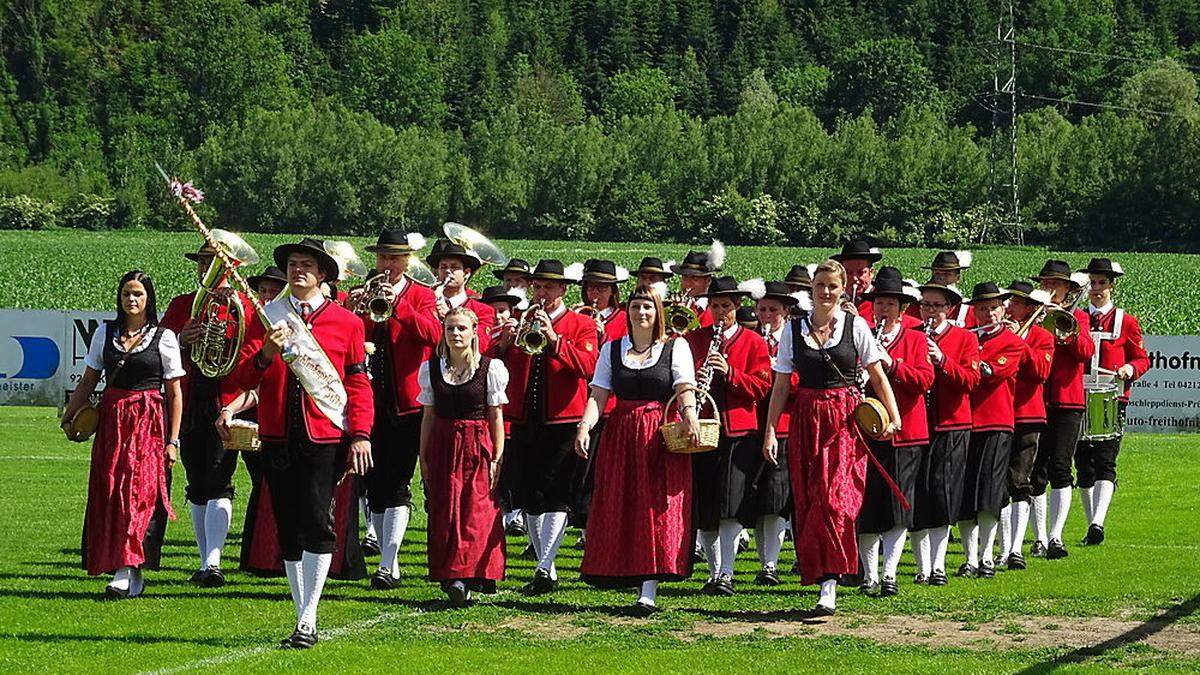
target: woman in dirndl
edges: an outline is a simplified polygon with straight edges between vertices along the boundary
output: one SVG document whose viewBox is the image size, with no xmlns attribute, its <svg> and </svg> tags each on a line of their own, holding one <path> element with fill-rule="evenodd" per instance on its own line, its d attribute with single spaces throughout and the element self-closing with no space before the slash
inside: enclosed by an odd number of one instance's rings
<svg viewBox="0 0 1200 675">
<path fill-rule="evenodd" d="M 580 568 L 582 581 L 601 588 L 637 588 L 640 593 L 633 612 L 644 616 L 656 612 L 658 582 L 687 579 L 691 574 L 693 545 L 691 456 L 667 452 L 659 429 L 665 421 L 680 418 L 665 408 L 673 394 L 693 440 L 700 433 L 694 394 L 695 376 L 692 354 L 685 340 L 666 337 L 662 300 L 667 290 L 660 281 L 652 286 L 640 285 L 627 301 L 628 333 L 603 345 L 592 382 L 590 396 L 576 436 L 576 453 L 586 460 L 591 446 L 591 433 L 611 395 L 619 399 L 599 437 L 595 468 L 595 480 L 589 517 L 588 538 Z"/>
<path fill-rule="evenodd" d="M 507 401 L 508 372 L 501 360 L 483 357 L 479 351 L 478 319 L 472 310 L 464 306 L 451 309 L 444 318 L 442 339 L 433 358 L 421 365 L 418 375 L 420 390 L 417 400 L 423 407 L 419 452 L 427 515 L 427 552 L 430 579 L 439 583 L 454 607 L 470 605 L 473 592 L 493 593 L 505 570 L 503 511 L 497 489 L 504 450 L 503 406 Z"/>
<path fill-rule="evenodd" d="M 83 566 L 89 575 L 114 574 L 106 588 L 105 597 L 116 599 L 139 597 L 145 588 L 143 569 L 158 570 L 166 520 L 175 518 L 169 502 L 169 473 L 177 458 L 182 407 L 179 379 L 184 373 L 177 338 L 173 332 L 159 326 L 153 282 L 147 274 L 136 270 L 126 273 L 118 283 L 116 320 L 106 323 L 102 331 L 93 336 L 85 361 L 85 372 L 63 415 L 64 427 L 89 400 L 103 372 L 107 385 L 100 398 L 98 428 L 92 447 L 87 500 L 82 542 Z"/>
<path fill-rule="evenodd" d="M 865 368 L 872 390 L 879 396 L 891 419 L 884 431 L 888 438 L 900 428 L 900 416 L 881 362 L 882 356 L 865 319 L 841 307 L 847 280 L 845 270 L 838 261 L 828 260 L 816 267 L 812 287 L 813 311 L 808 315 L 792 320 L 785 326 L 774 369 L 775 375 L 763 445 L 764 457 L 777 462 L 778 442 L 775 429 L 787 401 L 793 372 L 799 373 L 799 386 L 795 389 L 788 448 L 788 458 L 794 507 L 793 526 L 798 568 L 804 585 L 820 583 L 820 597 L 812 614 L 825 617 L 835 612 L 838 576 L 857 572 L 858 564 L 855 524 L 863 499 L 868 449 L 855 421 L 854 410 L 863 398 L 858 386 L 858 373 Z"/>
</svg>

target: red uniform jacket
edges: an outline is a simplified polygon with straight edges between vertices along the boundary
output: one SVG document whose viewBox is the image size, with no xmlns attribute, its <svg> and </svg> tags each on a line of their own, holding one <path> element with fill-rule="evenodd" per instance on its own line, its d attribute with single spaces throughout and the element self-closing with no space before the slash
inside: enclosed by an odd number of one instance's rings
<svg viewBox="0 0 1200 675">
<path fill-rule="evenodd" d="M 948 318 L 961 323 L 961 327 L 968 328 L 972 328 L 977 327 L 978 323 L 972 310 L 970 305 L 966 304 L 959 304 L 951 307 L 948 311 Z M 905 309 L 905 316 L 916 318 L 919 325 L 921 322 L 920 306 L 916 303 L 912 303 Z"/>
<path fill-rule="evenodd" d="M 1060 344 L 1056 341 L 1050 374 L 1046 387 L 1047 406 L 1053 408 L 1083 410 L 1085 402 L 1083 384 L 1083 377 L 1085 370 L 1095 351 L 1095 345 L 1089 331 L 1090 320 L 1087 313 L 1078 309 L 1072 310 L 1079 325 L 1079 333 L 1064 344 Z"/>
<path fill-rule="evenodd" d="M 791 411 L 793 407 L 794 394 L 799 382 L 799 374 L 793 370 L 790 376 L 790 384 L 788 398 L 780 415 L 775 434 L 778 439 L 783 439 L 789 436 Z M 769 402 L 769 398 L 761 404 L 760 417 L 760 430 L 765 430 Z M 773 366 L 779 350 L 779 343 L 768 344 L 768 350 L 771 365 Z M 773 378 L 780 375 L 773 373 Z"/>
<path fill-rule="evenodd" d="M 386 331 L 387 346 L 376 344 L 377 350 L 386 347 L 394 389 L 394 414 L 402 415 L 418 412 L 422 409 L 416 400 L 419 392 L 418 375 L 421 364 L 429 360 L 442 332 L 441 325 L 436 316 L 436 299 L 431 289 L 409 280 L 403 291 L 396 296 L 392 316 L 380 326 L 366 316 L 362 317 L 365 333 L 368 340 L 378 343 L 378 332 L 381 328 Z"/>
<path fill-rule="evenodd" d="M 1122 310 L 1114 308 L 1105 314 L 1092 318 L 1090 328 L 1099 340 L 1099 354 L 1098 365 L 1103 368 L 1114 371 L 1127 364 L 1133 366 L 1134 378 L 1126 383 L 1120 400 L 1128 402 L 1132 381 L 1138 379 L 1149 370 L 1150 362 L 1144 346 L 1142 331 L 1136 318 Z M 1118 331 L 1113 330 L 1118 312 L 1123 317 Z"/>
<path fill-rule="evenodd" d="M 759 426 L 758 408 L 766 399 L 772 386 L 772 373 L 769 353 L 765 339 L 760 335 L 739 326 L 731 338 L 725 341 L 720 350 L 728 362 L 729 372 L 723 378 L 724 385 L 719 390 L 715 387 L 711 392 L 720 409 L 723 433 L 730 437 L 741 437 L 757 431 Z M 715 331 L 719 330 L 715 325 L 694 330 L 685 336 L 695 360 L 695 367 L 698 372 L 707 358 Z"/>
<path fill-rule="evenodd" d="M 973 431 L 1013 430 L 1015 421 L 1014 400 L 1016 379 L 1027 348 L 1023 340 L 1006 327 L 993 334 L 980 336 L 980 361 L 987 364 L 992 370 L 992 375 L 984 377 L 981 371 L 981 378 L 971 395 Z"/>
<path fill-rule="evenodd" d="M 901 447 L 927 444 L 929 440 L 929 427 L 925 396 L 933 384 L 935 375 L 929 356 L 925 333 L 907 328 L 902 325 L 899 334 L 886 348 L 894 363 L 887 373 L 901 418 L 901 431 L 891 440 L 894 446 Z"/>
<path fill-rule="evenodd" d="M 972 416 L 970 394 L 980 380 L 979 363 L 979 343 L 974 334 L 962 328 L 950 324 L 935 340 L 945 357 L 941 364 L 935 364 L 935 380 L 932 391 L 935 408 L 931 414 L 931 421 L 935 432 L 971 428 Z"/>
<path fill-rule="evenodd" d="M 332 301 L 326 301 L 309 318 L 312 333 L 340 375 L 347 393 L 346 430 L 339 429 L 324 415 L 308 395 L 302 391 L 303 401 L 302 409 L 308 440 L 314 443 L 336 443 L 358 438 L 369 439 L 374 417 L 373 392 L 365 369 L 364 330 L 361 318 Z M 260 320 L 249 329 L 241 363 L 230 376 L 241 390 L 259 389 L 259 402 L 257 410 L 260 436 L 265 441 L 285 441 L 288 428 L 287 388 L 294 378 L 286 364 L 277 356 L 266 369 L 260 369 L 256 358 L 264 340 L 265 330 Z"/>
<path fill-rule="evenodd" d="M 589 385 L 599 357 L 598 338 L 594 320 L 568 310 L 551 323 L 559 338 L 556 348 L 547 347 L 544 357 L 546 365 L 546 380 L 543 384 L 542 401 L 545 407 L 545 421 L 550 424 L 576 422 L 582 417 L 589 393 Z M 513 345 L 502 353 L 502 358 L 510 373 L 507 391 L 509 402 L 504 409 L 505 418 L 521 424 L 526 418 L 525 404 L 530 395 L 527 391 L 534 358 Z"/>
<path fill-rule="evenodd" d="M 1025 337 L 1026 350 L 1023 356 L 1015 384 L 1014 405 L 1015 422 L 1022 424 L 1041 424 L 1046 422 L 1046 414 L 1044 394 L 1044 384 L 1049 376 L 1054 353 L 1054 337 L 1039 325 L 1032 325 Z"/>
<path fill-rule="evenodd" d="M 170 302 L 160 322 L 161 326 L 179 334 L 190 317 L 195 292 L 174 297 Z M 190 356 L 190 349 L 180 345 L 185 374 L 180 383 L 185 409 L 188 404 L 188 397 L 192 377 L 199 373 Z M 218 407 L 224 406 L 231 402 L 240 391 L 230 376 L 225 376 L 218 384 Z M 247 334 L 253 325 L 261 325 L 261 321 L 256 317 L 254 307 L 243 293 L 237 291 L 237 296 L 241 301 L 247 326 Z"/>
<path fill-rule="evenodd" d="M 605 334 L 602 338 L 601 343 L 624 337 L 627 333 L 627 313 L 625 309 L 618 308 L 610 314 L 608 318 L 604 320 L 604 330 Z"/>
<path fill-rule="evenodd" d="M 910 329 L 922 327 L 923 323 L 919 317 L 919 313 L 915 316 L 911 313 L 911 309 L 917 305 L 911 304 L 908 310 L 901 314 L 900 318 L 902 327 Z M 873 308 L 873 301 L 865 301 L 858 306 L 861 315 L 866 321 L 869 327 L 875 329 L 875 316 Z"/>
</svg>

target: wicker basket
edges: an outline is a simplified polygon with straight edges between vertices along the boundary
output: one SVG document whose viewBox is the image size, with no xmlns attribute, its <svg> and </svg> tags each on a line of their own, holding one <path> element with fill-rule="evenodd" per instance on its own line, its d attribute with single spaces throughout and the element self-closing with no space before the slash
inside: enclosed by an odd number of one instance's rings
<svg viewBox="0 0 1200 675">
<path fill-rule="evenodd" d="M 258 423 L 234 419 L 229 422 L 230 440 L 224 444 L 226 450 L 249 452 L 257 452 L 262 449 L 258 435 Z"/>
<path fill-rule="evenodd" d="M 721 428 L 721 423 L 717 414 L 715 400 L 706 392 L 701 392 L 696 388 L 691 388 L 695 393 L 703 395 L 712 408 L 714 417 L 710 419 L 699 419 L 700 434 L 696 445 L 692 445 L 690 441 L 687 422 L 683 420 L 663 424 L 660 429 L 666 448 L 670 452 L 684 454 L 695 454 L 715 450 L 719 443 Z M 664 410 L 669 412 L 678 395 L 676 392 L 668 401 Z"/>
</svg>

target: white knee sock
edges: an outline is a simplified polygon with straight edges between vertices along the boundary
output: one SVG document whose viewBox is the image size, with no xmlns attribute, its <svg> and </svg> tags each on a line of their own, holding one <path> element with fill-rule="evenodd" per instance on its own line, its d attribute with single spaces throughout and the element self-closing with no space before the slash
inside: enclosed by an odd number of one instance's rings
<svg viewBox="0 0 1200 675">
<path fill-rule="evenodd" d="M 912 546 L 917 572 L 928 577 L 932 568 L 932 563 L 929 530 L 925 529 L 912 532 Z"/>
<path fill-rule="evenodd" d="M 130 597 L 136 597 L 141 595 L 145 586 L 143 570 L 139 567 L 135 567 L 131 569 L 130 577 L 129 594 Z"/>
<path fill-rule="evenodd" d="M 383 525 L 385 513 L 379 513 L 369 512 L 366 519 L 367 529 L 366 537 L 373 538 L 378 545 L 379 539 L 379 535 L 383 530 Z"/>
<path fill-rule="evenodd" d="M 519 519 L 522 519 L 522 512 L 518 509 L 504 512 L 503 521 L 503 525 L 506 530 L 511 524 Z"/>
<path fill-rule="evenodd" d="M 1035 541 L 1040 543 L 1044 546 L 1048 544 L 1047 523 L 1047 493 L 1032 497 L 1032 519 Z"/>
<path fill-rule="evenodd" d="M 879 579 L 879 566 L 880 534 L 858 534 L 857 539 L 860 561 L 866 582 L 877 583 Z"/>
<path fill-rule="evenodd" d="M 640 594 L 638 602 L 654 606 L 656 602 L 658 580 L 649 580 L 641 583 Z"/>
<path fill-rule="evenodd" d="M 552 579 L 558 578 L 554 563 L 566 529 L 567 517 L 567 512 L 549 512 L 542 515 L 541 531 L 538 537 L 544 549 L 540 555 L 538 567 L 547 571 Z"/>
<path fill-rule="evenodd" d="M 1072 487 L 1056 488 L 1051 490 L 1049 502 L 1049 513 L 1050 527 L 1049 536 L 1051 540 L 1062 540 L 1062 535 L 1070 508 Z"/>
<path fill-rule="evenodd" d="M 1006 560 L 1011 553 L 1012 537 L 1012 514 L 1013 508 L 1012 504 L 1008 504 L 1001 509 L 999 520 L 999 538 L 1001 549 L 999 556 L 1001 560 Z"/>
<path fill-rule="evenodd" d="M 199 556 L 199 568 L 202 570 L 206 567 L 208 548 L 206 540 L 206 516 L 207 504 L 199 505 L 189 502 L 190 513 Z"/>
<path fill-rule="evenodd" d="M 1019 501 L 1013 503 L 1012 516 L 1013 520 L 1012 531 L 1012 539 L 1010 543 L 1010 554 L 1015 553 L 1023 555 L 1023 544 L 1028 527 L 1030 512 L 1030 503 L 1026 501 Z"/>
<path fill-rule="evenodd" d="M 895 580 L 900 562 L 904 549 L 907 531 L 904 527 L 900 526 L 886 532 L 882 536 L 882 546 L 884 558 L 884 565 L 883 578 Z"/>
<path fill-rule="evenodd" d="M 310 627 L 315 630 L 317 625 L 317 611 L 319 602 L 332 560 L 332 554 L 321 554 L 305 551 L 302 555 L 302 565 L 303 587 L 305 592 L 302 612 L 298 620 L 298 625 Z"/>
<path fill-rule="evenodd" d="M 1115 491 L 1115 486 L 1114 482 L 1105 480 L 1100 480 L 1095 483 L 1093 496 L 1094 500 L 1094 508 L 1092 516 L 1091 523 L 1103 526 Z"/>
<path fill-rule="evenodd" d="M 830 608 L 836 608 L 837 579 L 828 579 L 820 583 L 820 592 L 818 604 Z"/>
<path fill-rule="evenodd" d="M 946 567 L 945 564 L 949 539 L 950 530 L 950 526 L 945 526 L 937 527 L 929 529 L 930 546 L 933 555 L 932 570 L 945 572 Z"/>
<path fill-rule="evenodd" d="M 285 560 L 283 564 L 288 581 L 290 593 L 294 603 L 297 621 L 299 621 L 303 608 L 305 597 L 305 592 L 303 578 L 302 565 L 301 561 L 289 561 Z"/>
<path fill-rule="evenodd" d="M 760 519 L 760 526 L 755 535 L 757 545 L 759 550 L 760 562 L 764 568 L 776 568 L 778 564 L 778 558 L 783 545 L 785 526 L 785 520 L 781 516 L 769 515 Z"/>
<path fill-rule="evenodd" d="M 999 522 L 990 512 L 980 512 L 978 516 L 978 538 L 981 548 L 980 554 L 981 566 L 994 567 L 994 548 Z"/>
<path fill-rule="evenodd" d="M 737 520 L 729 519 L 720 520 L 719 531 L 720 559 L 719 574 L 727 575 L 732 579 L 734 571 L 734 564 L 738 548 L 738 542 L 742 532 L 742 526 Z"/>
<path fill-rule="evenodd" d="M 375 514 L 370 510 L 367 496 L 361 496 L 358 501 L 359 507 L 366 525 L 365 538 L 377 538 L 379 529 L 379 523 L 376 519 L 377 514 Z"/>
<path fill-rule="evenodd" d="M 220 498 L 207 501 L 205 515 L 206 567 L 220 567 L 222 551 L 226 541 L 232 517 L 232 504 L 229 498 Z"/>
<path fill-rule="evenodd" d="M 379 538 L 381 552 L 380 561 L 380 568 L 389 570 L 393 578 L 398 578 L 398 554 L 409 521 L 410 509 L 406 506 L 387 508 L 382 516 L 382 526 L 379 530 Z"/>
<path fill-rule="evenodd" d="M 715 579 L 719 572 L 720 566 L 719 531 L 702 531 L 698 531 L 697 539 L 704 553 L 710 574 L 709 579 Z"/>
<path fill-rule="evenodd" d="M 1079 490 L 1080 499 L 1083 510 L 1085 520 L 1089 525 L 1093 520 L 1093 514 L 1094 496 L 1093 498 L 1094 487 L 1081 488 Z"/>
<path fill-rule="evenodd" d="M 127 591 L 130 589 L 133 571 L 132 567 L 125 566 L 116 570 L 112 581 L 108 585 L 118 590 Z"/>
<path fill-rule="evenodd" d="M 973 567 L 979 567 L 979 528 L 976 520 L 965 520 L 958 522 L 958 527 L 965 557 L 967 558 L 967 563 Z"/>
</svg>

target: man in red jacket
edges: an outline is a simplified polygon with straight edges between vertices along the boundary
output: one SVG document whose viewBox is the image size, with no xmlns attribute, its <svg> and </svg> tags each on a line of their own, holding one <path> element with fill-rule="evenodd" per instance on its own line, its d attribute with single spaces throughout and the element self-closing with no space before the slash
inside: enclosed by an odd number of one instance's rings
<svg viewBox="0 0 1200 675">
<path fill-rule="evenodd" d="M 468 288 L 470 280 L 482 265 L 480 258 L 473 252 L 456 243 L 443 239 L 438 239 L 425 259 L 436 275 L 440 288 L 436 296 L 436 314 L 439 324 L 451 308 L 465 306 L 472 310 L 478 318 L 477 330 L 480 352 L 487 352 L 495 323 L 494 313 L 491 307 L 472 296 Z"/>
<path fill-rule="evenodd" d="M 712 325 L 692 331 L 685 337 L 691 349 L 699 379 L 707 372 L 709 389 L 721 417 L 721 436 L 716 451 L 693 456 L 693 502 L 698 534 L 711 573 L 703 591 L 715 595 L 732 595 L 734 562 L 743 526 L 754 526 L 760 515 L 755 503 L 754 484 L 763 463 L 757 411 L 770 391 L 772 380 L 769 350 L 762 336 L 741 327 L 736 321 L 736 311 L 742 300 L 751 294 L 750 286 L 740 287 L 732 276 L 723 276 L 713 280 L 703 295 L 714 320 Z"/>
<path fill-rule="evenodd" d="M 713 239 L 712 246 L 706 251 L 688 251 L 682 262 L 673 266 L 672 271 L 680 277 L 680 289 L 685 302 L 697 313 L 698 327 L 703 328 L 713 324 L 712 312 L 707 308 L 708 300 L 705 295 L 715 274 L 723 269 L 726 252 L 723 243 Z"/>
<path fill-rule="evenodd" d="M 1006 514 L 1010 523 L 997 564 L 1003 564 L 1009 570 L 1022 570 L 1027 567 L 1023 552 L 1023 544 L 1029 520 L 1032 491 L 1031 477 L 1040 435 L 1046 424 L 1044 384 L 1049 375 L 1053 357 L 1054 337 L 1039 325 L 1030 322 L 1035 313 L 1051 300 L 1050 294 L 1023 280 L 1015 280 L 1007 290 L 1010 297 L 1007 308 L 1008 316 L 1024 334 L 1025 350 L 1019 367 L 1014 389 L 1014 434 L 1008 473 L 1008 489 L 1011 500 L 1007 514 L 1002 512 L 1002 527 Z"/>
<path fill-rule="evenodd" d="M 599 353 L 597 329 L 593 320 L 569 310 L 564 301 L 568 285 L 580 281 L 566 277 L 563 264 L 557 260 L 541 260 L 529 275 L 531 296 L 526 316 L 537 325 L 545 344 L 542 352 L 530 354 L 515 343 L 518 327 L 511 321 L 502 328 L 495 352 L 501 356 L 510 373 L 505 417 L 512 420 L 512 448 L 508 461 L 516 463 L 511 469 L 516 485 L 516 505 L 526 513 L 528 531 L 539 562 L 533 579 L 521 591 L 527 595 L 540 595 L 557 589 L 557 571 L 554 563 L 567 525 L 568 509 L 577 501 L 572 492 L 576 470 L 574 447 L 576 425 L 582 416 Z"/>
<path fill-rule="evenodd" d="M 275 263 L 287 271 L 289 293 L 264 307 L 267 317 L 278 317 L 269 332 L 258 322 L 252 324 L 239 365 L 231 376 L 239 389 L 259 391 L 258 416 L 260 437 L 285 570 L 297 614 L 296 628 L 282 646 L 301 649 L 317 644 L 317 608 L 336 544 L 331 515 L 334 488 L 349 471 L 363 476 L 372 466 L 370 436 L 375 413 L 371 386 L 366 372 L 363 323 L 359 317 L 321 295 L 320 283 L 338 276 L 338 265 L 317 240 L 305 238 L 298 243 L 279 246 L 274 251 Z M 280 357 L 286 345 L 299 363 L 327 361 L 331 368 L 325 396 L 315 400 Z M 290 324 L 307 326 L 321 353 L 295 349 Z"/>
<path fill-rule="evenodd" d="M 914 520 L 913 547 L 920 566 L 915 582 L 937 586 L 947 585 L 945 562 L 951 524 L 957 518 L 962 502 L 962 492 L 972 421 L 970 393 L 980 381 L 978 341 L 974 334 L 950 323 L 948 315 L 950 308 L 962 302 L 963 298 L 955 287 L 929 283 L 919 287 L 922 294 L 921 310 L 926 326 L 928 353 L 935 370 L 935 379 L 928 398 L 929 422 L 933 430 L 929 452 L 923 457 L 918 481 Z"/>
<path fill-rule="evenodd" d="M 191 350 L 204 336 L 210 322 L 219 323 L 229 320 L 229 310 L 220 303 L 209 306 L 215 316 L 191 318 L 195 291 L 172 298 L 161 321 L 162 326 L 176 332 L 184 355 L 185 375 L 182 379 L 183 411 L 179 440 L 181 458 L 187 478 L 186 494 L 201 564 L 189 581 L 201 587 L 219 587 L 224 585 L 225 577 L 221 567 L 221 558 L 232 518 L 233 476 L 237 463 L 237 452 L 225 450 L 214 425 L 220 409 L 239 393 L 229 377 L 211 378 L 200 372 L 191 357 Z M 254 321 L 253 309 L 248 299 L 229 285 L 228 279 L 220 279 L 214 297 L 229 298 L 240 304 L 247 324 Z M 194 253 L 186 253 L 185 257 L 197 264 L 197 280 L 203 279 L 214 259 L 215 252 L 207 243 Z M 225 329 L 226 340 L 231 337 Z"/>
<path fill-rule="evenodd" d="M 930 280 L 936 284 L 957 286 L 961 284 L 965 270 L 970 268 L 973 256 L 970 251 L 942 251 L 937 254 L 929 267 L 930 271 Z M 950 309 L 948 316 L 951 323 L 960 327 L 969 328 L 975 327 L 973 312 L 968 304 L 964 303 Z M 905 314 L 919 320 L 920 316 L 919 307 L 913 305 Z"/>
<path fill-rule="evenodd" d="M 1079 438 L 1085 402 L 1083 383 L 1084 372 L 1095 351 L 1095 344 L 1090 335 L 1088 314 L 1074 307 L 1073 298 L 1087 282 L 1085 274 L 1074 278 L 1068 263 L 1060 260 L 1048 260 L 1038 275 L 1032 278 L 1040 283 L 1042 289 L 1050 293 L 1052 305 L 1063 306 L 1065 302 L 1076 320 L 1077 333 L 1055 335 L 1055 350 L 1046 387 L 1047 411 L 1047 428 L 1040 438 L 1032 477 L 1034 500 L 1034 522 L 1037 538 L 1031 550 L 1032 555 L 1056 560 L 1068 555 L 1062 536 L 1070 506 L 1073 480 L 1072 461 Z M 1045 530 L 1047 510 L 1049 515 L 1049 531 Z M 1047 484 L 1050 488 L 1049 501 L 1046 494 Z"/>
<path fill-rule="evenodd" d="M 386 274 L 395 296 L 390 317 L 376 324 L 365 312 L 362 317 L 365 334 L 375 348 L 369 362 L 375 410 L 371 441 L 373 468 L 365 478 L 368 503 L 380 548 L 380 564 L 370 583 L 372 589 L 381 590 L 393 589 L 399 580 L 398 554 L 409 520 L 412 504 L 411 485 L 418 457 L 422 406 L 416 401 L 419 391 L 418 374 L 421 364 L 429 359 L 441 335 L 441 326 L 436 317 L 436 303 L 433 292 L 405 275 L 411 257 L 423 242 L 424 237 L 386 228 L 366 251 L 375 254 L 375 269 L 378 274 Z M 351 307 L 355 305 L 363 291 L 359 289 L 351 294 Z"/>
<path fill-rule="evenodd" d="M 968 304 L 972 309 L 978 327 L 974 330 L 980 342 L 980 381 L 971 393 L 972 427 L 965 478 L 963 504 L 959 511 L 958 526 L 967 560 L 958 571 L 958 576 L 992 578 L 995 574 L 993 551 L 1001 509 L 1007 499 L 1007 476 L 1015 420 L 1014 405 L 1015 382 L 1026 348 L 1024 343 L 1006 324 L 1005 300 L 1010 296 L 991 281 L 976 284 Z"/>
<path fill-rule="evenodd" d="M 1088 380 L 1101 381 L 1112 378 L 1124 383 L 1119 402 L 1119 416 L 1123 423 L 1132 383 L 1149 371 L 1150 363 L 1143 341 L 1141 328 L 1136 318 L 1113 305 L 1112 295 L 1116 280 L 1124 274 L 1120 264 L 1105 258 L 1093 258 L 1087 267 L 1078 271 L 1089 274 L 1089 304 L 1090 332 L 1097 345 L 1090 364 Z M 1085 516 L 1089 523 L 1084 545 L 1098 545 L 1104 541 L 1104 523 L 1116 484 L 1116 461 L 1122 439 L 1118 438 L 1080 441 L 1075 455 L 1078 483 Z"/>
<path fill-rule="evenodd" d="M 864 298 L 873 288 L 874 274 L 874 266 L 883 258 L 883 254 L 878 248 L 870 246 L 865 240 L 853 240 L 844 244 L 840 252 L 829 257 L 843 264 L 848 280 L 846 295 L 859 314 L 871 322 L 875 316 L 870 301 Z"/>
</svg>

